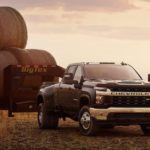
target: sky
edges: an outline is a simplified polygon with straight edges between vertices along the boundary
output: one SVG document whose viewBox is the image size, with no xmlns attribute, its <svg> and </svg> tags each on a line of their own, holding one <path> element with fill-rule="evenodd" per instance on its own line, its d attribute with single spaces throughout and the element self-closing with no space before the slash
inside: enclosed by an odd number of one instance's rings
<svg viewBox="0 0 150 150">
<path fill-rule="evenodd" d="M 123 61 L 132 65 L 142 76 L 146 81 L 147 77 L 147 74 L 150 73 L 150 0 L 31 0 L 0 0 L 0 6 L 10 6 L 15 8 L 20 11 L 24 18 L 26 22 L 28 30 L 28 37 L 27 48 L 31 48 L 42 49 L 49 51 L 55 58 L 58 65 L 65 67 L 70 63 L 79 62 L 115 62 L 119 63 Z"/>
</svg>

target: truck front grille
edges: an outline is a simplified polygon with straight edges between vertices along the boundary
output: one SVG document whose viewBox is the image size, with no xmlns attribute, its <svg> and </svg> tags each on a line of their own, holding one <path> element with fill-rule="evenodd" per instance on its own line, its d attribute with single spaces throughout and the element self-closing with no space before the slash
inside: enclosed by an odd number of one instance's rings
<svg viewBox="0 0 150 150">
<path fill-rule="evenodd" d="M 142 96 L 114 96 L 113 99 L 113 106 L 118 107 L 150 107 L 150 97 Z M 148 88 L 133 88 L 129 87 L 125 88 L 119 88 L 121 87 L 112 89 L 112 91 L 119 92 L 150 92 L 150 89 Z"/>
<path fill-rule="evenodd" d="M 149 107 L 150 105 L 150 97 L 140 97 L 142 96 L 137 97 L 131 96 L 133 97 L 123 97 L 119 96 L 121 97 L 113 97 L 113 106 L 118 107 Z"/>
</svg>

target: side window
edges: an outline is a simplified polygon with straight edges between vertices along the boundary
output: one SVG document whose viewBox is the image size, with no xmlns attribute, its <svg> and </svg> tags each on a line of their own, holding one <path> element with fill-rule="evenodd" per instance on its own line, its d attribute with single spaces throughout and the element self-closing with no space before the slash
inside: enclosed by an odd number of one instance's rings
<svg viewBox="0 0 150 150">
<path fill-rule="evenodd" d="M 81 78 L 83 74 L 82 75 L 82 70 L 81 66 L 78 66 L 78 67 L 75 73 L 74 80 L 78 80 L 76 81 L 80 82 Z"/>
<path fill-rule="evenodd" d="M 69 66 L 66 71 L 65 73 L 72 73 L 73 75 L 73 77 L 77 67 L 78 66 L 74 65 L 72 66 Z M 65 82 L 64 78 L 63 77 L 62 82 Z"/>
<path fill-rule="evenodd" d="M 67 73 L 71 73 L 74 74 L 77 67 L 78 66 L 73 65 L 75 66 L 70 66 L 67 71 Z"/>
</svg>

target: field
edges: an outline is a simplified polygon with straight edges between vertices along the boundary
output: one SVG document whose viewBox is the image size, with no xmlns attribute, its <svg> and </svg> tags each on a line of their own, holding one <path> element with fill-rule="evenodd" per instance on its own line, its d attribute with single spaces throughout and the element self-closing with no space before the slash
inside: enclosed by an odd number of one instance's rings
<svg viewBox="0 0 150 150">
<path fill-rule="evenodd" d="M 0 111 L 0 150 L 57 150 L 64 150 L 62 149 L 69 150 L 150 150 L 150 138 L 146 136 L 145 137 L 138 126 L 119 127 L 109 130 L 100 130 L 97 134 L 97 136 L 89 137 L 81 136 L 78 129 L 78 123 L 68 119 L 66 121 L 60 120 L 59 125 L 59 129 L 55 130 L 42 130 L 38 129 L 36 118 L 36 113 L 26 114 L 28 113 L 20 114 L 15 114 L 15 118 L 7 118 L 7 112 L 3 111 Z"/>
</svg>

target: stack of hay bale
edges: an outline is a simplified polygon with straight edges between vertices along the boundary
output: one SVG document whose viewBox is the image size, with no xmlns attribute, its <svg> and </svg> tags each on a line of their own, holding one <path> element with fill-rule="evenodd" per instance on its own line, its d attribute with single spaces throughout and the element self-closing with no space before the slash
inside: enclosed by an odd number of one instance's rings
<svg viewBox="0 0 150 150">
<path fill-rule="evenodd" d="M 4 94 L 3 87 L 4 75 L 3 77 L 4 69 L 9 65 L 56 65 L 56 62 L 53 56 L 48 52 L 43 50 L 31 49 L 25 49 L 25 48 L 27 41 L 27 30 L 25 22 L 23 18 L 19 12 L 12 8 L 8 7 L 0 7 L 0 99 L 2 99 Z M 31 81 L 31 87 L 32 85 L 32 84 L 37 82 L 38 78 L 36 80 L 36 77 L 30 77 L 32 78 L 28 80 Z"/>
</svg>

